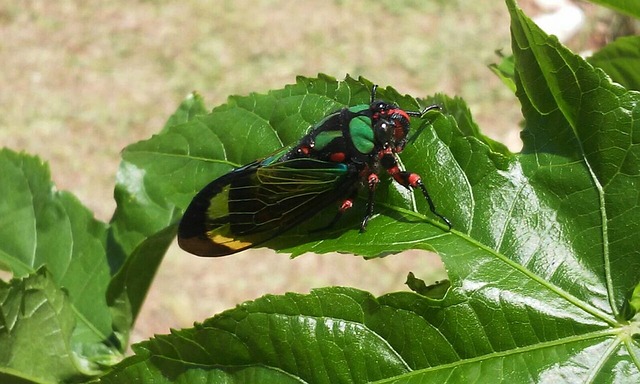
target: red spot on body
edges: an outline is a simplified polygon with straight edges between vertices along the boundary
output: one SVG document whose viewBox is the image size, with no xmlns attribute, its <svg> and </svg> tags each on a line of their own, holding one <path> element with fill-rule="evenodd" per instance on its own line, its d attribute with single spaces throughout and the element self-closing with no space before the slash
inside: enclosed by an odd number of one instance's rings
<svg viewBox="0 0 640 384">
<path fill-rule="evenodd" d="M 341 152 L 335 152 L 330 155 L 329 159 L 334 162 L 344 162 L 346 158 L 346 157 L 345 153 Z"/>
<path fill-rule="evenodd" d="M 398 166 L 396 165 L 395 165 L 387 170 L 387 172 L 392 176 L 397 174 L 400 173 L 400 170 Z"/>
<path fill-rule="evenodd" d="M 353 204 L 353 200 L 349 199 L 347 199 L 343 201 L 339 208 L 339 211 L 343 213 L 344 212 L 349 209 L 352 208 Z"/>
<path fill-rule="evenodd" d="M 309 155 L 310 151 L 310 147 L 306 146 L 300 146 L 298 150 L 299 153 L 305 155 Z"/>
</svg>

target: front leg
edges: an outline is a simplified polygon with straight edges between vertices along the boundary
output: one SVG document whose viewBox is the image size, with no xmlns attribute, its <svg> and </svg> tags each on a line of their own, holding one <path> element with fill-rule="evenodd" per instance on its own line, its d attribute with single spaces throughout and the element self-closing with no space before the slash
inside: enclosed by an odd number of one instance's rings
<svg viewBox="0 0 640 384">
<path fill-rule="evenodd" d="M 394 179 L 398 183 L 407 188 L 419 188 L 427 201 L 431 212 L 438 217 L 448 226 L 448 230 L 452 230 L 452 223 L 444 216 L 438 213 L 432 200 L 421 178 L 418 174 L 401 170 L 398 165 L 395 155 L 389 148 L 380 152 L 380 163 Z"/>
</svg>

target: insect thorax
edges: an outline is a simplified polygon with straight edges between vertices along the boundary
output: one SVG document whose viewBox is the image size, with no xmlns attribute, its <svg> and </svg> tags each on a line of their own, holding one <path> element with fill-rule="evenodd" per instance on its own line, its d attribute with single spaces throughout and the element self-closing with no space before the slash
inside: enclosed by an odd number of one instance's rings
<svg viewBox="0 0 640 384">
<path fill-rule="evenodd" d="M 373 126 L 372 112 L 368 105 L 363 104 L 340 110 L 330 115 L 314 126 L 311 130 L 284 158 L 293 158 L 308 157 L 325 161 L 343 163 L 363 163 L 368 162 L 371 154 L 375 153 L 380 149 Z"/>
</svg>

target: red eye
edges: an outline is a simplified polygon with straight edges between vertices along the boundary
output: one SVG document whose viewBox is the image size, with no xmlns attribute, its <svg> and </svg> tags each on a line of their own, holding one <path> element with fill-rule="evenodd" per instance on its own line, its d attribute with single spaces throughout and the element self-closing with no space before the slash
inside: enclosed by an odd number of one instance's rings
<svg viewBox="0 0 640 384">
<path fill-rule="evenodd" d="M 400 140 L 404 138 L 406 134 L 405 130 L 401 123 L 397 122 L 396 122 L 394 130 L 394 137 L 396 140 Z"/>
<path fill-rule="evenodd" d="M 399 109 L 390 110 L 393 122 L 394 122 L 394 138 L 397 140 L 401 140 L 405 138 L 408 132 L 409 124 L 409 117 L 407 113 L 403 110 Z"/>
</svg>

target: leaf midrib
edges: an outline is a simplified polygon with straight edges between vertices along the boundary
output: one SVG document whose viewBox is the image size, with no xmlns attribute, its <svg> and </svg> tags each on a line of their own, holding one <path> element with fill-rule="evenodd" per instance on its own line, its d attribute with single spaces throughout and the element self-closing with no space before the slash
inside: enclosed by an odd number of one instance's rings
<svg viewBox="0 0 640 384">
<path fill-rule="evenodd" d="M 420 375 L 431 372 L 461 367 L 461 366 L 485 361 L 489 359 L 505 357 L 528 352 L 535 351 L 558 346 L 564 346 L 571 343 L 588 340 L 593 340 L 610 336 L 616 336 L 619 330 L 614 329 L 601 330 L 539 343 L 495 352 L 474 357 L 473 358 L 463 359 L 450 363 L 422 369 L 416 370 L 409 373 L 375 382 L 379 384 L 390 382 L 394 382 L 400 378 L 405 379 L 411 376 Z M 611 345 L 607 350 L 609 352 L 615 351 L 621 343 L 620 338 L 615 338 Z"/>
<path fill-rule="evenodd" d="M 456 235 L 468 243 L 487 252 L 530 279 L 589 314 L 607 323 L 611 326 L 616 326 L 618 323 L 615 318 L 596 308 L 584 301 L 576 297 L 532 272 L 528 269 L 495 250 L 462 232 L 452 229 L 448 232 L 454 235 Z M 436 223 L 426 216 L 422 214 L 396 206 L 391 206 L 382 202 L 378 203 L 389 209 L 427 221 L 443 229 L 447 229 L 444 224 Z"/>
</svg>

